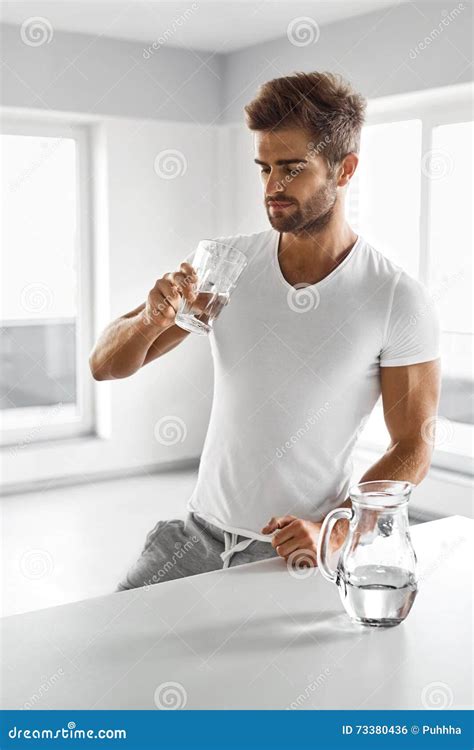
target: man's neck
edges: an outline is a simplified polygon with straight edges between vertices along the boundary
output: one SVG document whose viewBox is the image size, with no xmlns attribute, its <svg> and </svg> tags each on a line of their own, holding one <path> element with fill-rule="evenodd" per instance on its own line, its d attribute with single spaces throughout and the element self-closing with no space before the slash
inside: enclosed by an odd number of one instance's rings
<svg viewBox="0 0 474 750">
<path fill-rule="evenodd" d="M 357 239 L 357 235 L 345 221 L 342 225 L 329 225 L 319 232 L 314 234 L 300 233 L 296 234 L 288 233 L 280 234 L 278 257 L 281 270 L 286 280 L 293 285 L 301 283 L 312 284 L 319 282 L 333 271 L 350 251 Z"/>
</svg>

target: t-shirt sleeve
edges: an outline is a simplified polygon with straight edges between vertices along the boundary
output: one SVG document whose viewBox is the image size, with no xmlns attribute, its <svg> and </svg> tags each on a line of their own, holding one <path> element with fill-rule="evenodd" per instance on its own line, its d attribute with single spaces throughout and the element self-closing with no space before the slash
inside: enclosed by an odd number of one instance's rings
<svg viewBox="0 0 474 750">
<path fill-rule="evenodd" d="M 439 358 L 440 354 L 440 326 L 439 317 L 434 302 L 427 288 L 420 282 L 411 277 L 406 272 L 401 271 L 395 284 L 393 292 L 392 301 L 386 325 L 383 345 L 380 354 L 380 367 L 401 366 L 426 362 Z"/>
</svg>

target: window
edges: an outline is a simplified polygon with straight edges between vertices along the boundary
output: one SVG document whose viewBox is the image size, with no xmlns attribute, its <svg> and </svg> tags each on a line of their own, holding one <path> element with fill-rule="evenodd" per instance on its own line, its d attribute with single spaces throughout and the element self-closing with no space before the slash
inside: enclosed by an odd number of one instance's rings
<svg viewBox="0 0 474 750">
<path fill-rule="evenodd" d="M 348 194 L 348 218 L 354 229 L 364 235 L 369 242 L 429 288 L 441 319 L 443 377 L 433 465 L 460 471 L 473 471 L 471 462 L 474 424 L 472 358 L 474 337 L 472 307 L 472 154 L 474 138 L 470 87 L 460 86 L 447 90 L 381 100 L 369 103 L 367 122 L 362 134 L 360 161 Z M 380 449 L 386 449 L 389 439 L 383 418 L 382 404 L 380 400 L 360 437 L 359 446 Z"/>
<path fill-rule="evenodd" d="M 86 131 L 79 127 L 45 122 L 5 120 L 1 135 L 2 167 L 3 258 L 0 345 L 1 366 L 0 397 L 3 443 L 20 447 L 41 440 L 91 433 L 93 425 L 92 382 L 88 368 L 88 356 L 91 346 L 91 290 L 88 233 L 88 141 Z"/>
</svg>

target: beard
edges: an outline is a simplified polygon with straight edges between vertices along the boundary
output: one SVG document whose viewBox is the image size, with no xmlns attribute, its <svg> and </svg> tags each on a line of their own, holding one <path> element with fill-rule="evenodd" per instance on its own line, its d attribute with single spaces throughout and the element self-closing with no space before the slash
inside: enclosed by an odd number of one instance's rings
<svg viewBox="0 0 474 750">
<path fill-rule="evenodd" d="M 287 215 L 276 216 L 271 214 L 267 202 L 265 206 L 270 224 L 276 231 L 291 233 L 296 235 L 307 234 L 312 235 L 318 233 L 329 224 L 334 213 L 337 197 L 336 180 L 328 180 L 320 190 L 300 206 L 291 197 L 285 198 L 281 197 L 281 200 L 292 200 L 295 208 L 290 209 L 291 213 Z"/>
</svg>

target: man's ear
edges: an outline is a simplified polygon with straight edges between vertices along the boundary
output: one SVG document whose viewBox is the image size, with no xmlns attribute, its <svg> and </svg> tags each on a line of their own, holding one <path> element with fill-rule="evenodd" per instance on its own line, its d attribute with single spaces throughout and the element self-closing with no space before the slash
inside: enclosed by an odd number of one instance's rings
<svg viewBox="0 0 474 750">
<path fill-rule="evenodd" d="M 345 156 L 338 169 L 338 179 L 337 186 L 342 187 L 346 186 L 350 181 L 357 167 L 359 160 L 358 155 L 352 152 Z"/>
</svg>

